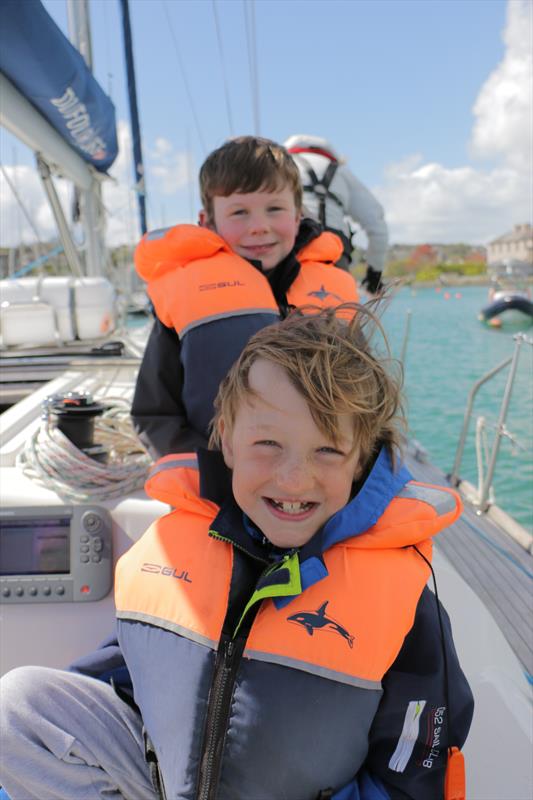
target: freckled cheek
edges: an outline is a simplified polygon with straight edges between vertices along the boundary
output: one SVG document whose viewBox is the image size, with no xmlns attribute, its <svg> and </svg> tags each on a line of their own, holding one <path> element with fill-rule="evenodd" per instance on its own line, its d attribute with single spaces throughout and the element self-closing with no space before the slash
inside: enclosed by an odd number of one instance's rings
<svg viewBox="0 0 533 800">
<path fill-rule="evenodd" d="M 332 485 L 332 490 L 335 496 L 336 504 L 340 508 L 347 504 L 350 498 L 352 487 L 352 482 L 342 481 L 338 480 L 340 481 L 333 486 Z"/>
<path fill-rule="evenodd" d="M 268 465 L 247 462 L 243 462 L 239 468 L 233 472 L 233 478 L 234 494 L 237 490 L 241 494 L 261 494 L 261 489 L 268 483 L 272 476 L 272 470 L 268 468 Z"/>
</svg>

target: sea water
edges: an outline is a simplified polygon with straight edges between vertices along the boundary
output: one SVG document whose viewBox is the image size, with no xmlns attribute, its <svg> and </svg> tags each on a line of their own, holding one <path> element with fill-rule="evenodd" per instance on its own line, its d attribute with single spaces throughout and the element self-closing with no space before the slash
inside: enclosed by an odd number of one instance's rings
<svg viewBox="0 0 533 800">
<path fill-rule="evenodd" d="M 515 347 L 514 336 L 521 331 L 533 341 L 533 328 L 526 322 L 510 327 L 504 323 L 501 329 L 490 328 L 478 321 L 478 313 L 488 302 L 486 287 L 403 289 L 395 294 L 381 317 L 394 355 L 399 358 L 402 352 L 407 319 L 410 311 L 409 333 L 405 351 L 405 388 L 410 436 L 422 444 L 433 463 L 446 473 L 452 472 L 469 391 L 477 380 L 512 354 Z M 521 346 L 517 372 L 505 425 L 514 440 L 504 437 L 501 443 L 493 484 L 495 503 L 533 533 L 533 347 L 525 343 Z M 459 476 L 478 486 L 475 444 L 476 419 L 481 416 L 485 417 L 489 451 L 491 450 L 509 368 L 507 368 L 478 390 Z"/>
<path fill-rule="evenodd" d="M 405 355 L 405 391 L 410 433 L 427 451 L 431 461 L 445 473 L 451 472 L 460 435 L 468 394 L 474 383 L 488 371 L 513 354 L 515 345 L 514 336 L 521 330 L 533 340 L 533 327 L 504 325 L 501 330 L 492 329 L 479 322 L 477 316 L 488 301 L 487 287 L 437 289 L 433 288 L 415 289 L 404 288 L 394 294 L 382 316 L 393 353 L 397 358 L 401 357 L 408 311 L 410 315 L 409 335 Z M 506 426 L 516 441 L 504 438 L 501 443 L 493 486 L 497 504 L 533 533 L 533 346 L 522 344 L 517 372 L 506 422 Z M 508 373 L 506 369 L 480 389 L 474 408 L 459 476 L 478 486 L 475 448 L 475 429 L 477 416 L 485 416 L 489 445 L 492 444 Z M 127 324 L 132 327 L 146 324 L 146 317 L 131 317 Z"/>
</svg>

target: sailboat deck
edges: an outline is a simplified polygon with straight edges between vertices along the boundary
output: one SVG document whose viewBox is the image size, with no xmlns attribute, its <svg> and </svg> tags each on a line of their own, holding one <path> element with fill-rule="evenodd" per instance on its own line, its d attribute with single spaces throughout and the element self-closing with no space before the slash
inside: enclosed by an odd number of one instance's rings
<svg viewBox="0 0 533 800">
<path fill-rule="evenodd" d="M 465 510 L 459 520 L 440 534 L 435 541 L 435 547 L 439 549 L 486 606 L 490 612 L 529 676 L 533 676 L 533 557 L 520 545 L 486 516 L 478 516 L 473 508 L 465 502 Z M 437 485 L 450 486 L 445 475 L 430 462 L 417 460 L 411 452 L 406 455 L 406 464 L 414 479 Z"/>
</svg>

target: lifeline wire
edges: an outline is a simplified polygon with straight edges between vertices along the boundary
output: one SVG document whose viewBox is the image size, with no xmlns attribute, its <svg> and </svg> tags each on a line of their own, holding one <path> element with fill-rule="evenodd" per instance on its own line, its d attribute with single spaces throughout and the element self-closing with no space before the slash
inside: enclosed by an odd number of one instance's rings
<svg viewBox="0 0 533 800">
<path fill-rule="evenodd" d="M 152 460 L 139 443 L 133 431 L 129 417 L 129 409 L 123 401 L 117 401 L 123 403 L 123 408 L 112 406 L 95 423 L 95 441 L 104 446 L 109 452 L 108 462 L 103 464 L 88 456 L 74 445 L 51 421 L 49 416 L 44 417 L 40 427 L 27 443 L 17 462 L 27 477 L 59 495 L 62 499 L 78 501 L 100 501 L 127 495 L 143 487 Z"/>
<path fill-rule="evenodd" d="M 207 151 L 194 100 L 189 84 L 184 62 L 179 46 L 167 5 L 166 0 L 162 0 L 164 10 L 167 20 L 168 27 L 173 43 L 179 67 L 195 125 L 198 137 L 204 153 L 207 153 Z"/>
</svg>

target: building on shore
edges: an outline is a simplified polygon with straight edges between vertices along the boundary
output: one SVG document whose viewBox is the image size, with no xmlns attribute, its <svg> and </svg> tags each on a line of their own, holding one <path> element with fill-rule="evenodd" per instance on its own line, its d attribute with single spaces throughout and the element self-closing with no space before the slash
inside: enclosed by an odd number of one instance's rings
<svg viewBox="0 0 533 800">
<path fill-rule="evenodd" d="M 509 262 L 516 261 L 533 266 L 533 226 L 527 224 L 516 224 L 511 232 L 505 234 L 497 238 L 489 243 L 487 249 L 487 261 L 489 268 L 494 265 Z"/>
</svg>

